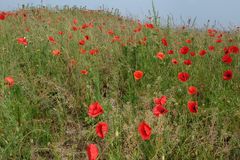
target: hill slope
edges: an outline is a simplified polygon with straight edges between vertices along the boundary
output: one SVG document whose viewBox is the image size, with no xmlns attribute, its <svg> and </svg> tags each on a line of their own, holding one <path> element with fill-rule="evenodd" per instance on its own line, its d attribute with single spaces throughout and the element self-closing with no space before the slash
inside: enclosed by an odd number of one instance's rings
<svg viewBox="0 0 240 160">
<path fill-rule="evenodd" d="M 207 159 L 234 159 L 239 155 L 240 139 L 240 111 L 240 69 L 239 48 L 240 42 L 239 31 L 223 32 L 208 28 L 202 32 L 186 26 L 182 28 L 167 28 L 155 26 L 151 21 L 143 23 L 113 15 L 108 12 L 70 9 L 60 10 L 34 9 L 28 9 L 0 14 L 0 76 L 0 159 L 87 159 L 86 149 L 88 145 L 92 143 L 97 145 L 99 152 L 99 159 Z M 95 128 L 100 122 L 105 122 L 109 127 L 100 126 L 96 132 Z"/>
</svg>

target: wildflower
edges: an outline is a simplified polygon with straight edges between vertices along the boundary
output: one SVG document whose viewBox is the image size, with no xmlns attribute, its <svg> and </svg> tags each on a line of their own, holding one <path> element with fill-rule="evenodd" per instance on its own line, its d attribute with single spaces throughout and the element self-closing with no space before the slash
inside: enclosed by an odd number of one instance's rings
<svg viewBox="0 0 240 160">
<path fill-rule="evenodd" d="M 97 152 L 99 152 L 96 144 L 90 144 L 88 145 L 86 150 L 87 154 L 89 160 L 96 160 L 98 156 L 99 153 Z"/>
<path fill-rule="evenodd" d="M 94 118 L 95 117 L 96 117 L 101 114 L 103 114 L 103 111 L 104 113 L 102 106 L 97 102 L 92 103 L 89 107 L 88 112 L 88 114 L 89 116 Z"/>
<path fill-rule="evenodd" d="M 188 89 L 188 93 L 189 95 L 193 95 L 197 94 L 197 88 L 194 86 L 189 86 Z"/>
<path fill-rule="evenodd" d="M 161 40 L 163 45 L 166 46 L 168 46 L 168 42 L 167 42 L 166 38 L 162 38 L 162 40 Z"/>
<path fill-rule="evenodd" d="M 138 128 L 138 132 L 140 133 L 142 140 L 149 140 L 151 136 L 151 128 L 147 123 L 143 121 L 143 122 L 140 123 Z"/>
<path fill-rule="evenodd" d="M 108 132 L 108 124 L 104 122 L 99 122 L 96 127 L 96 133 L 100 138 L 104 139 L 104 138 Z"/>
<path fill-rule="evenodd" d="M 85 40 L 80 40 L 79 43 L 79 45 L 84 45 L 85 44 Z"/>
<path fill-rule="evenodd" d="M 191 113 L 197 113 L 198 111 L 198 102 L 194 101 L 188 101 L 188 108 Z"/>
<path fill-rule="evenodd" d="M 233 74 L 231 70 L 228 70 L 224 72 L 223 75 L 223 80 L 231 80 L 233 76 Z"/>
<path fill-rule="evenodd" d="M 15 83 L 14 79 L 10 76 L 7 77 L 6 76 L 4 80 L 5 82 L 9 87 L 13 87 Z"/>
<path fill-rule="evenodd" d="M 183 47 L 178 51 L 182 54 L 187 54 L 189 51 L 189 47 L 185 46 Z"/>
<path fill-rule="evenodd" d="M 161 115 L 163 115 L 167 113 L 169 111 L 161 105 L 156 105 L 153 109 L 153 114 L 158 117 Z"/>
<path fill-rule="evenodd" d="M 135 80 L 140 80 L 143 76 L 144 73 L 142 71 L 138 70 L 134 72 L 134 76 Z"/>
<path fill-rule="evenodd" d="M 178 75 L 178 77 L 179 81 L 184 82 L 186 82 L 189 78 L 190 77 L 188 73 L 186 72 L 180 72 Z"/>
<path fill-rule="evenodd" d="M 167 97 L 166 96 L 162 96 L 159 98 L 154 98 L 154 103 L 157 105 L 164 105 L 167 101 Z"/>
<path fill-rule="evenodd" d="M 199 55 L 203 57 L 207 52 L 206 50 L 201 50 L 199 53 Z"/>
<path fill-rule="evenodd" d="M 53 50 L 52 53 L 54 56 L 59 56 L 61 54 L 60 50 L 56 49 L 57 50 Z"/>
<path fill-rule="evenodd" d="M 28 44 L 27 39 L 24 37 L 20 37 L 22 38 L 18 38 L 17 40 L 19 44 L 23 44 L 25 46 L 29 45 Z"/>
<path fill-rule="evenodd" d="M 88 71 L 86 70 L 81 70 L 80 73 L 84 75 L 87 75 L 88 73 Z"/>
<path fill-rule="evenodd" d="M 178 64 L 178 62 L 174 57 L 174 60 L 173 58 L 171 62 L 174 64 Z"/>
<path fill-rule="evenodd" d="M 192 63 L 193 62 L 189 59 L 186 60 L 185 59 L 183 63 L 186 65 L 191 65 Z"/>
<path fill-rule="evenodd" d="M 165 56 L 165 54 L 161 52 L 158 52 L 156 55 L 157 58 L 161 60 L 163 60 Z"/>
<path fill-rule="evenodd" d="M 226 64 L 231 64 L 232 62 L 232 58 L 227 54 L 222 57 L 222 62 L 224 62 Z"/>
<path fill-rule="evenodd" d="M 147 23 L 146 22 L 145 27 L 149 29 L 153 29 L 154 27 L 154 25 L 149 23 Z"/>
</svg>

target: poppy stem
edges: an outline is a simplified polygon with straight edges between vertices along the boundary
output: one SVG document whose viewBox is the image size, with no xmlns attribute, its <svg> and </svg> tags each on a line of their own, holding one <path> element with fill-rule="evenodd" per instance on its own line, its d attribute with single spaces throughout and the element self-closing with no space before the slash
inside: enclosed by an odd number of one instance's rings
<svg viewBox="0 0 240 160">
<path fill-rule="evenodd" d="M 19 104 L 17 107 L 17 117 L 18 125 L 20 128 L 21 124 L 21 114 Z"/>
</svg>

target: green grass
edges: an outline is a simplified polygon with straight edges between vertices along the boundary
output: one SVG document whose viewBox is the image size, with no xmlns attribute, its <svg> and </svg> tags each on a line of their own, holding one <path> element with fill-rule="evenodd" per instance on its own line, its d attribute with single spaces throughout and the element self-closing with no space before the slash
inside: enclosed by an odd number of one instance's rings
<svg viewBox="0 0 240 160">
<path fill-rule="evenodd" d="M 138 34 L 132 31 L 138 26 L 137 22 L 101 11 L 97 12 L 73 9 L 55 10 L 39 8 L 19 10 L 0 22 L 0 137 L 0 159 L 6 160 L 11 159 L 87 159 L 86 150 L 87 144 L 96 143 L 99 149 L 99 159 L 117 160 L 130 159 L 162 160 L 167 159 L 238 159 L 240 155 L 240 65 L 240 59 L 239 54 L 230 54 L 233 60 L 231 64 L 222 63 L 223 48 L 231 45 L 240 46 L 240 40 L 239 31 L 218 32 L 215 37 L 208 36 L 207 29 L 198 30 L 193 28 L 162 27 L 151 29 L 145 28 L 143 23 L 142 29 Z M 168 99 L 166 107 L 169 111 L 165 116 L 155 117 L 151 111 L 154 106 L 153 99 L 165 95 Z M 144 119 L 152 128 L 152 135 L 150 141 L 143 141 L 138 132 L 138 125 Z M 96 118 L 88 117 L 88 106 L 96 100 L 104 107 L 104 113 Z M 109 126 L 109 132 L 104 140 L 98 138 L 95 132 L 95 126 L 100 121 L 106 121 Z M 85 23 L 92 22 L 93 28 L 82 29 L 82 32 L 72 30 L 73 18 L 78 20 L 77 27 L 81 27 Z M 190 113 L 187 106 L 188 99 L 198 101 L 199 107 L 198 113 Z M 189 46 L 191 51 L 195 52 L 196 56 L 192 57 L 190 54 L 182 55 L 177 52 L 184 45 Z M 178 80 L 178 73 L 184 71 L 190 73 L 190 79 L 183 83 Z M 229 69 L 233 70 L 233 78 L 227 82 L 222 79 L 223 72 Z M 197 86 L 199 95 L 195 96 L 188 95 L 187 88 L 192 85 Z M 137 70 L 142 70 L 145 74 L 139 82 L 135 80 L 132 73 Z M 11 75 L 15 81 L 15 85 L 10 88 L 4 83 L 4 78 Z M 112 42 L 113 36 L 106 33 L 111 29 L 121 38 L 121 42 Z M 17 42 L 18 37 L 26 37 L 29 43 L 26 47 Z M 91 39 L 83 46 L 79 46 L 78 41 L 86 35 Z M 165 56 L 163 62 L 155 57 L 157 52 L 163 52 Z M 51 54 L 54 49 L 61 49 L 61 56 L 55 56 Z M 222 43 L 215 43 L 216 36 L 223 33 Z M 160 43 L 164 36 L 170 44 L 166 47 Z M 203 49 L 207 50 L 205 57 L 198 56 L 198 52 Z M 182 63 L 186 59 L 192 59 L 192 65 L 187 66 Z M 92 49 L 98 49 L 99 53 L 91 56 L 88 52 Z M 53 44 L 47 40 L 49 36 L 53 36 L 57 43 Z M 147 42 L 144 46 L 138 42 L 147 36 Z M 180 63 L 176 66 L 170 62 L 175 57 Z M 208 51 L 208 46 L 215 45 L 215 51 Z M 87 54 L 80 54 L 80 48 L 87 49 Z M 88 75 L 81 75 L 80 70 L 88 70 Z M 175 50 L 173 55 L 166 54 L 169 49 Z M 192 39 L 192 44 L 186 44 L 185 39 Z M 72 59 L 78 62 L 74 65 L 69 64 Z M 58 31 L 63 31 L 64 35 L 59 35 Z M 23 13 L 27 15 L 26 21 L 23 17 Z M 234 42 L 229 42 L 230 37 Z M 27 27 L 30 31 L 26 32 Z M 69 35 L 73 36 L 69 39 Z"/>
</svg>

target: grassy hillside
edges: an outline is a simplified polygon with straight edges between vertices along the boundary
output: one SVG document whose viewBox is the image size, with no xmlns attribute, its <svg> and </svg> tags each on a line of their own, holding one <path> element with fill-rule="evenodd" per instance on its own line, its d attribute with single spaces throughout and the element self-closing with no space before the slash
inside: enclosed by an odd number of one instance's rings
<svg viewBox="0 0 240 160">
<path fill-rule="evenodd" d="M 36 9 L 26 9 L 7 13 L 0 13 L 0 159 L 6 160 L 11 159 L 88 159 L 87 148 L 90 144 L 95 144 L 98 149 L 98 159 L 117 160 L 136 160 L 193 159 L 236 159 L 240 157 L 240 59 L 239 55 L 240 35 L 239 30 L 224 32 L 209 28 L 199 30 L 186 26 L 179 28 L 157 26 L 150 19 L 147 23 L 112 15 L 108 12 L 71 9 L 58 10 Z M 100 127 L 96 134 L 96 127 L 100 122 L 105 122 L 108 127 Z"/>
</svg>

